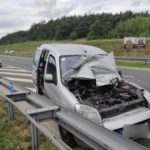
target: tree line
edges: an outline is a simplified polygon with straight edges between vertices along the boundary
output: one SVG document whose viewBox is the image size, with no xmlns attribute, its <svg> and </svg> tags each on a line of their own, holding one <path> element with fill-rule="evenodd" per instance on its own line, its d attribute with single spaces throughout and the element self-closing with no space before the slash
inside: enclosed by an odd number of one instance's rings
<svg viewBox="0 0 150 150">
<path fill-rule="evenodd" d="M 126 11 L 128 12 L 113 14 L 109 13 L 95 14 L 88 14 L 81 16 L 72 16 L 64 17 L 53 20 L 53 19 L 48 21 L 48 22 L 43 21 L 39 23 L 35 23 L 31 26 L 29 30 L 25 31 L 20 31 L 8 34 L 0 39 L 0 44 L 4 44 L 22 42 L 28 41 L 47 40 L 64 40 L 68 39 L 73 40 L 82 38 L 86 38 L 89 40 L 95 39 L 114 38 L 122 38 L 125 36 L 146 36 L 146 37 L 150 36 L 150 15 L 147 10 L 146 12 L 134 13 L 130 11 Z"/>
</svg>

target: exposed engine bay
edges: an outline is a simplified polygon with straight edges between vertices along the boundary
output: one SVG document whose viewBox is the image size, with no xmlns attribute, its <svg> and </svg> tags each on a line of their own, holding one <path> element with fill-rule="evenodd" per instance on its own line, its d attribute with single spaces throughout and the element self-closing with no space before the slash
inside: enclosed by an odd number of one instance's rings
<svg viewBox="0 0 150 150">
<path fill-rule="evenodd" d="M 77 79 L 74 78 L 67 82 L 67 87 L 75 96 L 78 99 L 79 103 L 93 107 L 97 109 L 103 119 L 115 116 L 121 114 L 121 113 L 129 111 L 139 107 L 147 107 L 147 102 L 143 96 L 142 91 L 142 90 L 136 88 L 123 81 L 118 81 L 112 84 L 110 84 L 102 86 L 96 86 L 96 80 L 92 79 L 89 80 Z"/>
</svg>

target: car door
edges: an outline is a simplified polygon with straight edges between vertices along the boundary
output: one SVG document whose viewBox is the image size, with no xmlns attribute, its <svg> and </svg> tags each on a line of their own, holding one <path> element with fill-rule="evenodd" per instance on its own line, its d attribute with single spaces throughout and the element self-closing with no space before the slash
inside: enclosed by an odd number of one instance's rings
<svg viewBox="0 0 150 150">
<path fill-rule="evenodd" d="M 44 74 L 46 66 L 46 63 L 48 58 L 49 50 L 44 49 L 44 51 L 43 49 L 39 60 L 37 72 L 37 89 L 38 93 L 42 95 L 44 91 Z"/>
<path fill-rule="evenodd" d="M 57 73 L 57 69 L 56 60 L 54 56 L 55 55 L 50 54 L 48 58 L 45 71 L 45 75 L 47 74 L 51 74 L 53 79 L 52 80 L 51 82 L 48 82 L 44 80 L 44 91 L 45 95 L 47 95 L 50 99 L 56 101 L 54 102 L 59 102 L 60 97 L 59 94 L 59 89 L 57 83 L 58 85 Z"/>
<path fill-rule="evenodd" d="M 36 87 L 37 83 L 37 72 L 40 58 L 41 57 L 42 49 L 38 48 L 37 49 L 34 56 L 33 60 L 32 69 L 32 78 L 35 85 Z"/>
</svg>

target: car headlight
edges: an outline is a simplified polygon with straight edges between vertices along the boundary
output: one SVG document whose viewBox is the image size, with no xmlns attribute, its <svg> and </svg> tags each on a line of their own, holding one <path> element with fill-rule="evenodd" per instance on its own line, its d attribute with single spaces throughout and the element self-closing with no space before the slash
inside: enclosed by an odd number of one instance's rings
<svg viewBox="0 0 150 150">
<path fill-rule="evenodd" d="M 86 105 L 84 105 L 76 104 L 75 107 L 76 112 L 77 112 L 82 116 L 85 118 L 86 118 L 96 123 L 97 124 L 102 124 L 102 121 L 101 116 L 100 116 L 98 111 L 94 108 L 90 107 Z"/>
<path fill-rule="evenodd" d="M 150 93 L 146 90 L 144 90 L 144 94 L 143 95 L 144 97 L 148 102 L 150 105 Z"/>
</svg>

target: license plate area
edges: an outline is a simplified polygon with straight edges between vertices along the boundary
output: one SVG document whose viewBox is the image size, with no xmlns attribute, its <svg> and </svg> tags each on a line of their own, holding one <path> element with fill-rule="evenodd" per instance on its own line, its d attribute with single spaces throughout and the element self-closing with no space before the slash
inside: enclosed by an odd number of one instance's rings
<svg viewBox="0 0 150 150">
<path fill-rule="evenodd" d="M 123 136 L 127 137 L 128 138 L 140 138 L 145 137 L 143 138 L 148 138 L 150 129 L 149 128 L 149 124 L 147 123 L 143 123 L 145 124 L 141 124 L 129 125 L 124 125 L 123 130 Z"/>
</svg>

